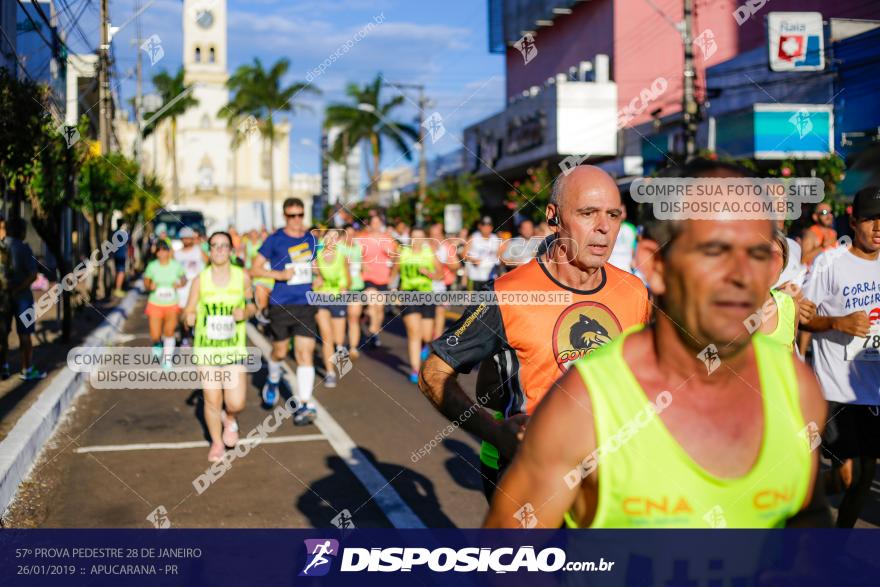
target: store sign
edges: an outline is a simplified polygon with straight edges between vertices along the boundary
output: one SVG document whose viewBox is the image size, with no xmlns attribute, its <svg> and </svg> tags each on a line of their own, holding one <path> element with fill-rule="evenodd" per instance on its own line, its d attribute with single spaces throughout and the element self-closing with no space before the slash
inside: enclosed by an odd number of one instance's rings
<svg viewBox="0 0 880 587">
<path fill-rule="evenodd" d="M 791 104 L 755 104 L 753 124 L 754 132 L 754 158 L 759 159 L 782 159 L 786 158 L 813 159 L 821 159 L 834 151 L 833 125 L 833 107 L 829 105 Z"/>
<path fill-rule="evenodd" d="M 820 12 L 770 12 L 768 16 L 768 45 L 770 70 L 775 71 L 816 71 L 824 69 L 824 30 L 822 16 Z"/>
</svg>

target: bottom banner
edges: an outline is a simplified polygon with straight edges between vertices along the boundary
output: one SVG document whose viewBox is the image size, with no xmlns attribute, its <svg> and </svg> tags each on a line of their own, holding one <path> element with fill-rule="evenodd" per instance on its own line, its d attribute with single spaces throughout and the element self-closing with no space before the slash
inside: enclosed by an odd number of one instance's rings
<svg viewBox="0 0 880 587">
<path fill-rule="evenodd" d="M 580 585 L 642 587 L 707 587 L 880 585 L 880 532 L 868 530 L 810 530 L 602 531 L 360 530 L 5 530 L 0 533 L 0 585 L 214 585 L 345 585 L 353 582 L 388 585 L 427 585 L 461 583 L 472 585 Z"/>
</svg>

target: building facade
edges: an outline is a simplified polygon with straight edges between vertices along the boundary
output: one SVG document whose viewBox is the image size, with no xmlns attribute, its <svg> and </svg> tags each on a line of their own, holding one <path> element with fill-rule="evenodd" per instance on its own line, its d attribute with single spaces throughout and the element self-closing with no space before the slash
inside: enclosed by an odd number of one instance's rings
<svg viewBox="0 0 880 587">
<path fill-rule="evenodd" d="M 652 4 L 630 0 L 489 0 L 489 51 L 505 56 L 506 109 L 465 129 L 465 169 L 481 176 L 484 202 L 488 209 L 501 209 L 506 194 L 528 168 L 545 162 L 554 167 L 568 161 L 600 165 L 625 184 L 633 177 L 649 172 L 670 154 L 685 150 L 681 119 L 685 49 L 677 25 L 683 18 L 683 0 L 656 0 Z M 721 64 L 730 63 L 724 83 L 738 86 L 726 92 L 724 101 L 741 103 L 724 107 L 733 110 L 773 101 L 746 78 L 742 68 L 747 67 L 760 86 L 764 79 L 777 89 L 789 83 L 791 96 L 777 100 L 799 104 L 793 97 L 797 92 L 808 93 L 815 82 L 805 80 L 822 74 L 781 74 L 767 71 L 767 14 L 782 11 L 819 11 L 826 21 L 880 18 L 880 3 L 857 0 L 775 0 L 762 6 L 739 0 L 722 0 L 714 3 L 696 2 L 692 31 L 697 100 L 705 109 L 698 136 L 699 148 L 713 147 L 733 138 L 721 136 L 737 129 L 736 122 L 709 124 L 709 112 L 723 110 L 711 83 L 722 75 Z M 559 140 L 559 133 L 569 130 L 569 120 L 596 121 L 573 133 L 574 144 Z M 832 93 L 841 88 L 825 83 L 824 100 L 827 113 Z M 829 69 L 825 77 L 838 79 L 838 74 Z"/>
<path fill-rule="evenodd" d="M 172 162 L 169 144 L 170 123 L 163 123 L 145 142 L 143 148 L 145 167 L 159 175 L 166 189 L 166 202 L 183 208 L 203 211 L 209 230 L 225 228 L 231 224 L 242 230 L 264 226 L 271 228 L 270 191 L 270 168 L 274 179 L 274 216 L 276 225 L 282 225 L 281 203 L 290 195 L 289 146 L 290 124 L 281 117 L 275 119 L 276 138 L 272 147 L 259 131 L 256 121 L 252 119 L 230 122 L 219 114 L 229 104 L 230 93 L 226 85 L 229 76 L 228 65 L 227 4 L 225 0 L 185 0 L 182 13 L 183 47 L 183 63 L 186 84 L 192 87 L 192 96 L 199 102 L 178 118 L 176 136 L 179 201 L 175 202 L 172 193 Z M 137 128 L 130 122 L 123 132 L 127 139 L 121 142 L 131 150 Z M 237 130 L 242 140 L 233 149 L 233 139 Z"/>
</svg>

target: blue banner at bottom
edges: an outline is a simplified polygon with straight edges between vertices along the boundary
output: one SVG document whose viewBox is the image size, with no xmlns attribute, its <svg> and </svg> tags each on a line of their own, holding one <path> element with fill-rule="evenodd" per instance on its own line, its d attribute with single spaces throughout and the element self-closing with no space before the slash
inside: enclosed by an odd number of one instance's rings
<svg viewBox="0 0 880 587">
<path fill-rule="evenodd" d="M 880 533 L 872 530 L 788 530 L 606 531 L 357 530 L 3 530 L 0 534 L 0 585 L 126 585 L 237 586 L 246 585 L 347 585 L 351 583 L 393 585 L 575 585 L 641 587 L 779 587 L 880 585 Z"/>
</svg>

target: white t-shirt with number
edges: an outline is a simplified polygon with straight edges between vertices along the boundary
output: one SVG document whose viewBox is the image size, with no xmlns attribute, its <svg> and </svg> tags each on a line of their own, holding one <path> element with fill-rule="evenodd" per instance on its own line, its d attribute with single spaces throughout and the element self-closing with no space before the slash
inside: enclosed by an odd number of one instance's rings
<svg viewBox="0 0 880 587">
<path fill-rule="evenodd" d="M 829 250 L 819 255 L 814 262 L 804 288 L 804 296 L 816 303 L 819 316 L 845 316 L 857 311 L 865 311 L 871 323 L 871 331 L 867 337 L 856 337 L 834 330 L 812 334 L 813 366 L 827 401 L 868 405 L 880 405 L 880 259 L 871 261 L 856 256 L 847 250 L 839 248 Z"/>
</svg>

